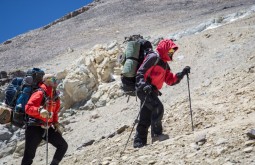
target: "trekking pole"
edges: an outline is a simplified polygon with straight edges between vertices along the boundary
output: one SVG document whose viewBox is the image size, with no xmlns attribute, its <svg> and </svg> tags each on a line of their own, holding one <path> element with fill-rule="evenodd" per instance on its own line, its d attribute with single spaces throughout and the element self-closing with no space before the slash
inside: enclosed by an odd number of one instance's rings
<svg viewBox="0 0 255 165">
<path fill-rule="evenodd" d="M 189 76 L 187 72 L 186 76 L 187 74 L 187 81 L 188 87 L 189 101 L 190 113 L 191 117 L 192 131 L 194 131 L 193 118 L 191 104 L 191 100 L 190 91 L 189 80 Z"/>
<path fill-rule="evenodd" d="M 147 94 L 143 103 L 140 108 L 139 112 L 133 124 L 133 126 L 128 138 L 124 148 L 122 152 L 121 151 L 120 156 L 123 154 L 126 148 L 132 133 L 136 124 L 136 122 L 137 124 L 139 120 L 138 119 L 140 115 L 142 109 L 146 101 L 148 94 Z"/>
<path fill-rule="evenodd" d="M 46 128 L 47 126 L 46 133 L 46 165 L 48 165 L 48 133 L 49 125 L 48 121 L 49 119 L 49 115 L 50 115 L 51 118 L 52 108 L 53 108 L 52 104 L 51 107 L 49 104 L 49 101 L 47 105 L 49 109 L 49 105 L 50 107 L 50 112 L 49 113 L 51 114 L 49 114 L 47 115 Z M 53 97 L 53 93 L 54 91 L 52 87 L 51 98 L 52 100 Z"/>
<path fill-rule="evenodd" d="M 46 124 L 46 165 L 48 165 L 48 117 L 47 115 Z"/>
</svg>

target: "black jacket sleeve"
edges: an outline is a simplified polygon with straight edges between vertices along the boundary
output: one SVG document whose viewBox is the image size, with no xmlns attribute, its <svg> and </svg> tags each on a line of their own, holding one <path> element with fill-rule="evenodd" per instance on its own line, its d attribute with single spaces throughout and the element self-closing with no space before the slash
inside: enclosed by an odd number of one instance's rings
<svg viewBox="0 0 255 165">
<path fill-rule="evenodd" d="M 137 90 L 141 90 L 147 85 L 151 83 L 147 80 L 145 80 L 145 75 L 149 75 L 151 70 L 154 66 L 154 65 L 158 59 L 158 57 L 156 53 L 152 53 L 148 54 L 145 58 L 143 62 L 139 68 L 136 75 L 136 88 Z"/>
</svg>

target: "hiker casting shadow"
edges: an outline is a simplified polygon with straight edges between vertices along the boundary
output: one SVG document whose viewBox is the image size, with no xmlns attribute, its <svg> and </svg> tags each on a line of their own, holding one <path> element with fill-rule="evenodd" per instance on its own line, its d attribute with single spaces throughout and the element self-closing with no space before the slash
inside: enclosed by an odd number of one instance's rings
<svg viewBox="0 0 255 165">
<path fill-rule="evenodd" d="M 175 74 L 172 73 L 169 66 L 167 62 L 172 61 L 174 53 L 178 50 L 178 47 L 172 40 L 166 39 L 160 42 L 157 47 L 155 52 L 153 51 L 149 52 L 144 61 L 140 67 L 137 72 L 136 81 L 136 85 L 137 95 L 141 101 L 141 105 L 144 103 L 140 110 L 140 116 L 138 124 L 136 129 L 136 133 L 133 144 L 134 148 L 139 148 L 145 146 L 147 143 L 148 130 L 151 125 L 151 132 L 152 142 L 159 140 L 164 140 L 168 138 L 168 135 L 163 134 L 162 122 L 161 121 L 163 117 L 164 112 L 164 108 L 162 103 L 157 96 L 162 95 L 159 91 L 162 87 L 164 82 L 168 85 L 173 85 L 178 84 L 185 75 L 190 72 L 190 67 L 185 67 L 182 72 Z"/>
</svg>

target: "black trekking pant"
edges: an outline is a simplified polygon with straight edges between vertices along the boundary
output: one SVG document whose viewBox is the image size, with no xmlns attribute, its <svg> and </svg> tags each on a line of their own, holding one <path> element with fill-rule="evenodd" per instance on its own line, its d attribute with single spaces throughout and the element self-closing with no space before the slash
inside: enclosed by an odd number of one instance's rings
<svg viewBox="0 0 255 165">
<path fill-rule="evenodd" d="M 25 149 L 24 154 L 21 165 L 31 165 L 35 156 L 36 150 L 40 143 L 43 139 L 46 140 L 46 136 L 45 131 L 47 131 L 39 126 L 28 126 L 25 132 Z M 59 163 L 62 159 L 67 150 L 68 146 L 67 142 L 64 139 L 60 133 L 56 132 L 55 131 L 51 126 L 48 131 L 48 142 L 53 145 L 56 149 L 55 153 L 52 160 L 51 165 L 58 165 Z"/>
<path fill-rule="evenodd" d="M 148 130 L 151 125 L 151 134 L 152 138 L 153 136 L 162 134 L 162 120 L 164 112 L 164 108 L 162 103 L 159 99 L 157 95 L 155 93 L 147 94 L 149 95 L 146 94 L 142 91 L 138 91 L 137 94 L 139 98 L 141 101 L 141 107 L 144 102 L 144 105 L 140 110 L 140 115 L 138 124 L 136 130 L 136 134 L 134 140 L 135 143 L 138 142 L 145 144 L 147 143 L 147 140 Z M 146 98 L 146 102 L 145 99 L 145 97 Z"/>
</svg>

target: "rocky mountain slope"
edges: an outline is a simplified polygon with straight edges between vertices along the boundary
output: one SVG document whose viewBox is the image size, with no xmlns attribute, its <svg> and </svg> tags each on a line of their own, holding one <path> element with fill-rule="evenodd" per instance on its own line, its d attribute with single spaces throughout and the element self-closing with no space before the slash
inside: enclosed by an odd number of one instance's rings
<svg viewBox="0 0 255 165">
<path fill-rule="evenodd" d="M 132 144 L 134 130 L 125 151 L 120 155 L 124 148 L 132 128 L 133 123 L 139 111 L 139 101 L 132 97 L 127 104 L 125 96 L 110 99 L 109 103 L 105 106 L 88 111 L 76 108 L 66 110 L 63 119 L 67 128 L 64 136 L 69 144 L 69 150 L 61 164 L 112 164 L 199 164 L 223 164 L 227 165 L 236 164 L 255 164 L 255 140 L 247 135 L 248 132 L 255 129 L 255 90 L 254 86 L 255 60 L 254 48 L 255 38 L 255 0 L 249 0 L 215 1 L 211 0 L 195 1 L 166 1 L 142 0 L 136 1 L 108 0 L 102 1 L 98 0 L 95 5 L 85 12 L 77 16 L 52 26 L 47 29 L 37 29 L 11 39 L 10 43 L 0 45 L 1 68 L 8 71 L 19 65 L 23 68 L 34 66 L 39 66 L 45 68 L 46 72 L 59 72 L 70 66 L 72 61 L 81 56 L 96 44 L 108 44 L 115 40 L 121 44 L 125 36 L 139 34 L 148 37 L 153 41 L 161 37 L 168 38 L 174 38 L 180 48 L 170 65 L 173 72 L 177 72 L 187 65 L 191 66 L 190 83 L 191 100 L 195 130 L 191 130 L 190 110 L 188 97 L 187 78 L 183 79 L 181 83 L 175 86 L 163 86 L 161 99 L 165 108 L 165 114 L 163 119 L 164 133 L 169 134 L 170 139 L 162 142 L 151 143 L 140 149 L 133 149 Z M 14 153 L 1 158 L 0 163 L 5 164 L 19 164 L 23 151 L 17 147 Z M 38 148 L 34 164 L 45 164 L 45 144 Z M 109 87 L 120 80 L 116 74 L 116 81 L 102 84 Z M 1 143 L 1 148 L 7 152 L 8 148 Z M 53 155 L 54 150 L 51 146 L 49 156 Z M 18 145 L 23 146 L 21 141 Z M 19 57 L 25 57 L 18 60 Z"/>
</svg>

